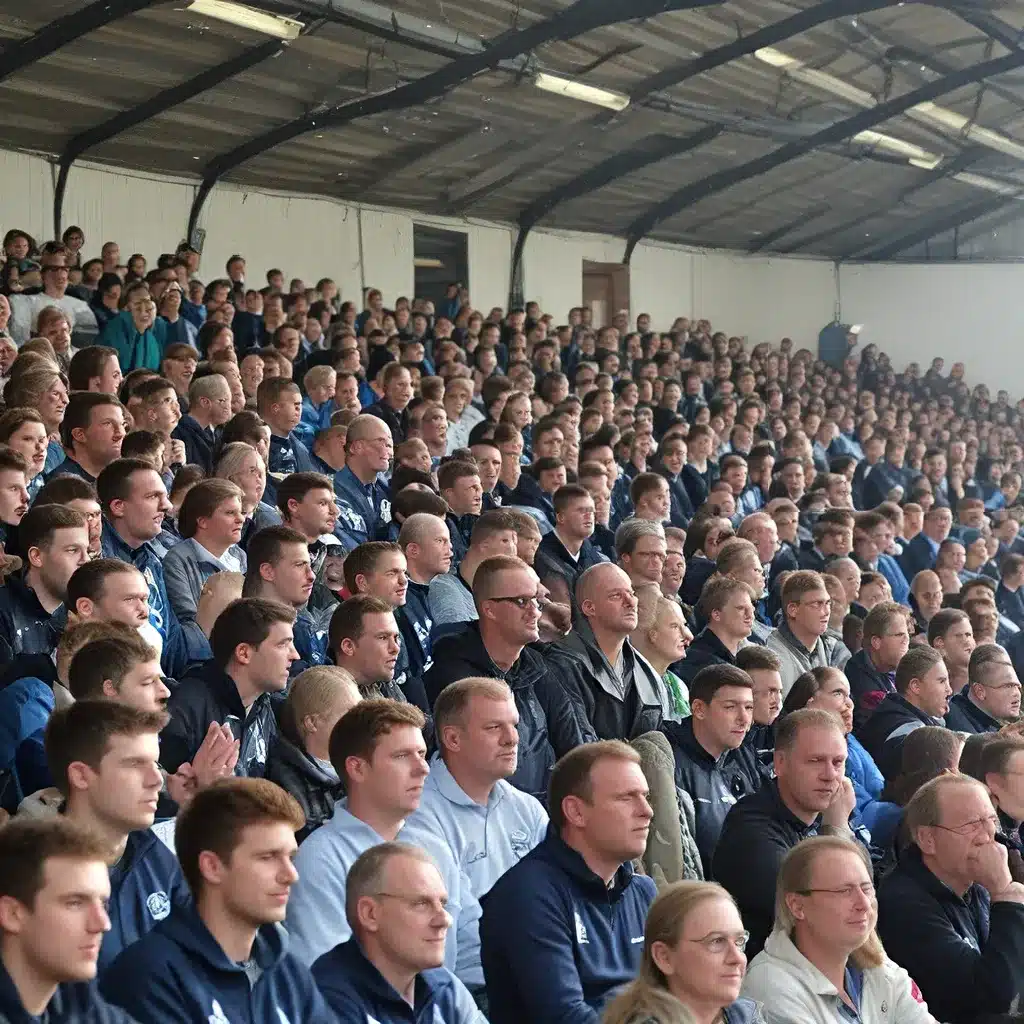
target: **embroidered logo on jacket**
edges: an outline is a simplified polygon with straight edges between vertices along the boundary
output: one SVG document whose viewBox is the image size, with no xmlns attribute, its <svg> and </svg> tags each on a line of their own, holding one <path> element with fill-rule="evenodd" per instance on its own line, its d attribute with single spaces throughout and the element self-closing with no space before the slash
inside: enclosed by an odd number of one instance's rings
<svg viewBox="0 0 1024 1024">
<path fill-rule="evenodd" d="M 157 891 L 149 895 L 146 900 L 146 904 L 147 908 L 154 920 L 162 920 L 169 916 L 171 908 L 171 902 L 167 894 L 163 891 Z"/>
</svg>

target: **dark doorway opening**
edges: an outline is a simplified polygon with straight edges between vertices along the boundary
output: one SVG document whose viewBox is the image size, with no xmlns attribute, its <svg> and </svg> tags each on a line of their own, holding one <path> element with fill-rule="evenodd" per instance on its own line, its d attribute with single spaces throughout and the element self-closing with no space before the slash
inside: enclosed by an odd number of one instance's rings
<svg viewBox="0 0 1024 1024">
<path fill-rule="evenodd" d="M 456 282 L 468 288 L 468 237 L 466 233 L 414 224 L 414 253 L 415 297 L 432 300 L 436 309 L 444 298 L 449 284 Z"/>
</svg>

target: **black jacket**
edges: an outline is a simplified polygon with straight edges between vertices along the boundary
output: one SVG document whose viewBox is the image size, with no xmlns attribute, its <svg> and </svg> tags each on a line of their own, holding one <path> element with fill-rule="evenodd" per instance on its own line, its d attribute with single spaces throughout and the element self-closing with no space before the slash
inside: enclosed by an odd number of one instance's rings
<svg viewBox="0 0 1024 1024">
<path fill-rule="evenodd" d="M 902 746 L 906 736 L 917 728 L 943 724 L 941 720 L 933 719 L 897 693 L 889 693 L 878 705 L 875 711 L 861 727 L 855 730 L 856 737 L 871 755 L 879 769 L 887 780 L 894 778 L 901 771 Z"/>
<path fill-rule="evenodd" d="M 777 780 L 771 779 L 758 790 L 740 799 L 727 814 L 712 861 L 712 877 L 729 891 L 738 904 L 745 927 L 751 934 L 746 953 L 750 959 L 761 951 L 774 922 L 777 873 L 786 854 L 803 839 L 819 833 L 820 817 L 808 825 L 793 815 L 779 795 Z"/>
<path fill-rule="evenodd" d="M 717 635 L 705 626 L 686 650 L 686 655 L 684 659 L 676 663 L 673 669 L 688 686 L 700 670 L 711 665 L 722 664 L 735 666 L 737 661 Z"/>
<path fill-rule="evenodd" d="M 573 559 L 556 533 L 552 531 L 543 537 L 537 549 L 534 561 L 534 568 L 543 583 L 554 576 L 564 580 L 571 596 L 578 578 L 587 569 L 606 560 L 591 540 L 585 540 L 580 549 L 578 559 Z"/>
<path fill-rule="evenodd" d="M 866 650 L 862 648 L 850 658 L 843 670 L 849 682 L 854 706 L 854 726 L 857 730 L 868 720 L 875 709 L 888 693 L 895 693 L 895 688 L 892 676 L 877 669 L 869 659 Z"/>
<path fill-rule="evenodd" d="M 484 646 L 478 622 L 471 622 L 460 632 L 438 637 L 433 646 L 434 664 L 423 679 L 432 706 L 444 686 L 468 677 L 482 677 L 505 680 L 512 691 L 519 714 L 519 755 L 517 771 L 509 780 L 516 788 L 532 794 L 545 803 L 550 771 L 557 759 L 583 742 L 597 739 L 586 720 L 583 709 L 572 703 L 569 692 L 557 671 L 537 652 L 527 647 L 509 671 L 505 673 L 495 665 Z"/>
<path fill-rule="evenodd" d="M 234 774 L 247 777 L 264 777 L 269 745 L 278 731 L 271 695 L 267 693 L 261 694 L 246 712 L 233 680 L 211 660 L 192 669 L 179 683 L 168 700 L 169 723 L 160 735 L 161 764 L 168 772 L 175 773 L 180 765 L 192 759 L 202 743 L 211 722 L 229 723 L 236 739 L 241 739 L 239 759 Z"/>
<path fill-rule="evenodd" d="M 755 750 L 744 743 L 736 749 L 728 750 L 716 759 L 702 747 L 695 737 L 692 716 L 677 723 L 665 722 L 661 728 L 671 743 L 675 764 L 675 784 L 693 798 L 696 818 L 696 839 L 706 876 L 711 877 L 713 855 L 727 814 L 740 798 L 759 789 L 766 778 L 760 770 Z"/>
<path fill-rule="evenodd" d="M 62 604 L 51 614 L 45 611 L 34 592 L 26 583 L 23 575 L 11 575 L 0 588 L 0 669 L 6 668 L 16 656 L 24 654 L 50 654 L 55 650 L 61 634 L 66 626 L 67 616 L 66 610 Z"/>
<path fill-rule="evenodd" d="M 924 864 L 918 847 L 911 845 L 878 888 L 878 931 L 889 957 L 906 969 L 917 983 L 933 1017 L 949 1024 L 971 1024 L 989 1014 L 1006 1013 L 1017 994 L 1024 990 L 1024 905 L 1005 901 L 991 904 L 988 892 L 975 883 L 962 898 L 935 877 Z"/>
<path fill-rule="evenodd" d="M 342 783 L 324 771 L 315 759 L 278 732 L 272 741 L 266 765 L 266 778 L 280 786 L 297 800 L 305 814 L 306 824 L 296 835 L 300 843 L 325 822 L 333 813 L 335 802 L 344 796 L 344 787 Z"/>
<path fill-rule="evenodd" d="M 516 488 L 503 498 L 503 507 L 528 507 L 537 509 L 543 513 L 549 523 L 553 527 L 556 519 L 551 496 L 542 490 L 538 481 L 531 473 L 524 469 Z"/>
<path fill-rule="evenodd" d="M 204 429 L 191 415 L 187 414 L 180 419 L 172 434 L 172 438 L 180 440 L 184 443 L 187 464 L 200 466 L 208 476 L 212 475 L 214 460 L 214 452 L 217 442 L 208 429 Z"/>
<path fill-rule="evenodd" d="M 408 436 L 409 422 L 409 413 L 407 408 L 400 413 L 383 400 L 379 400 L 362 411 L 367 414 L 373 415 L 384 421 L 391 431 L 394 445 L 396 446 L 405 441 Z"/>
<path fill-rule="evenodd" d="M 813 547 L 808 549 L 802 549 L 798 554 L 799 569 L 804 570 L 809 570 L 821 573 L 825 572 L 827 561 L 825 556 L 815 548 Z"/>
<path fill-rule="evenodd" d="M 679 595 L 683 602 L 692 606 L 697 605 L 704 585 L 707 581 L 716 571 L 716 562 L 699 555 L 695 555 L 687 560 L 686 571 Z"/>
<path fill-rule="evenodd" d="M 945 718 L 946 727 L 953 730 L 973 734 L 998 732 L 1002 724 L 969 699 L 969 683 L 962 690 L 951 698 L 949 710 Z"/>
<path fill-rule="evenodd" d="M 670 499 L 670 520 L 672 525 L 687 530 L 695 514 L 695 510 L 683 480 L 682 473 L 674 476 L 661 466 L 657 471 L 663 476 L 669 485 Z"/>
</svg>

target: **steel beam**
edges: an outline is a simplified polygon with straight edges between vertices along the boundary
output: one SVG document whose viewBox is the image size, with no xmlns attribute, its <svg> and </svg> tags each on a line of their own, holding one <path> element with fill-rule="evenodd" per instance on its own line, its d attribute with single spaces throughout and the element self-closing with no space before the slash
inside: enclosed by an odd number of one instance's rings
<svg viewBox="0 0 1024 1024">
<path fill-rule="evenodd" d="M 789 143 L 763 156 L 740 165 L 722 170 L 683 187 L 651 207 L 630 225 L 623 262 L 628 263 L 636 244 L 656 226 L 691 205 L 740 183 L 757 177 L 823 146 L 838 142 L 904 113 L 916 104 L 931 100 L 966 85 L 1024 66 L 1024 52 L 1019 50 L 937 79 L 918 88 L 837 122 L 805 139 Z"/>
<path fill-rule="evenodd" d="M 336 128 L 360 118 L 420 105 L 497 66 L 504 60 L 511 59 L 552 41 L 570 39 L 597 28 L 627 20 L 654 16 L 672 10 L 693 9 L 716 4 L 722 0 L 632 0 L 627 5 L 620 0 L 577 0 L 574 4 L 543 21 L 520 30 L 504 33 L 478 54 L 465 55 L 411 83 L 365 98 L 305 114 L 214 158 L 206 167 L 190 211 L 187 236 L 192 237 L 205 201 L 217 181 L 225 174 L 279 145 L 316 128 Z"/>
<path fill-rule="evenodd" d="M 54 238 L 60 238 L 62 229 L 62 210 L 69 172 L 75 160 L 91 149 L 148 120 L 283 52 L 285 45 L 281 40 L 272 39 L 244 51 L 235 57 L 211 68 L 178 85 L 165 89 L 149 99 L 115 115 L 104 122 L 73 137 L 65 144 L 59 160 L 58 175 L 54 193 Z"/>
<path fill-rule="evenodd" d="M 153 5 L 157 0 L 95 0 L 84 8 L 59 18 L 43 26 L 31 36 L 8 45 L 0 53 L 0 82 L 15 72 L 44 58 L 57 50 L 94 30 L 121 18 Z"/>
<path fill-rule="evenodd" d="M 799 216 L 771 231 L 757 237 L 756 241 L 751 243 L 747 248 L 748 254 L 756 254 L 774 242 L 795 230 L 809 221 L 816 219 L 826 214 L 832 208 L 828 206 L 819 206 Z"/>
</svg>

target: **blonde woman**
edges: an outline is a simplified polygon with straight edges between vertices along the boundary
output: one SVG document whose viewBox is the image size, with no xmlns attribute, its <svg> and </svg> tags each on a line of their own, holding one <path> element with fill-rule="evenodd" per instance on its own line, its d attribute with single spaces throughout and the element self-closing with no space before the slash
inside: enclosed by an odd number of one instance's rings
<svg viewBox="0 0 1024 1024">
<path fill-rule="evenodd" d="M 60 428 L 68 402 L 67 378 L 55 365 L 44 360 L 11 378 L 4 389 L 4 401 L 8 408 L 18 407 L 35 409 L 41 417 L 49 439 L 43 473 L 48 473 L 65 460 L 66 455 L 60 440 Z"/>
<path fill-rule="evenodd" d="M 687 648 L 693 639 L 679 604 L 664 597 L 656 583 L 637 586 L 637 627 L 630 636 L 630 642 L 636 652 L 648 662 L 662 682 L 664 689 L 662 696 L 667 705 L 663 709 L 663 718 L 668 721 L 679 721 L 691 714 L 687 685 L 670 669 L 671 665 L 685 659 Z"/>
<path fill-rule="evenodd" d="M 249 540 L 257 531 L 269 526 L 280 525 L 281 519 L 279 511 L 261 500 L 266 486 L 266 463 L 255 447 L 245 442 L 232 442 L 223 448 L 217 461 L 215 475 L 236 484 L 243 492 L 242 509 L 245 519 L 240 545 L 243 549 L 247 548 Z"/>
<path fill-rule="evenodd" d="M 606 1009 L 602 1024 L 765 1024 L 759 1006 L 750 999 L 739 997 L 747 963 L 744 948 L 748 937 L 735 903 L 726 890 L 716 883 L 682 881 L 663 888 L 647 913 L 641 963 L 637 977 Z"/>
<path fill-rule="evenodd" d="M 869 856 L 861 845 L 839 837 L 822 836 L 806 839 L 789 852 L 781 865 L 777 886 L 775 924 L 763 951 L 754 958 L 743 986 L 744 994 L 762 1002 L 767 1024 L 840 1024 L 849 1020 L 864 1024 L 936 1024 L 926 1005 L 915 1000 L 907 971 L 888 959 L 875 930 L 878 912 Z"/>
</svg>

